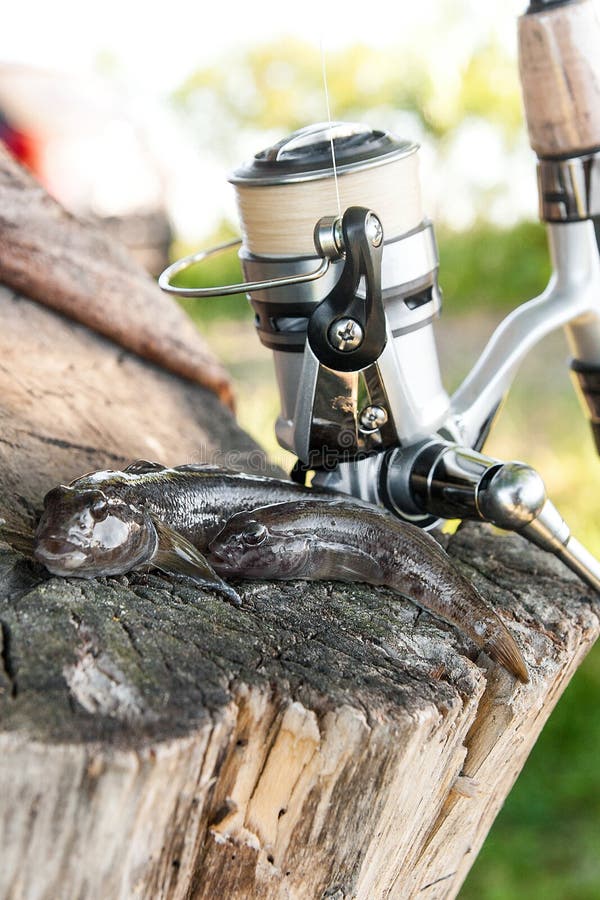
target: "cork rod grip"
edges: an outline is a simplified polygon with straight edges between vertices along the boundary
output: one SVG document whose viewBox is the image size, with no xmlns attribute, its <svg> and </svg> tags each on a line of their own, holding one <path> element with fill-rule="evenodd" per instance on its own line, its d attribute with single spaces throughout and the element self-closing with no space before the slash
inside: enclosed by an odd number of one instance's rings
<svg viewBox="0 0 600 900">
<path fill-rule="evenodd" d="M 519 66 L 525 111 L 531 146 L 539 157 L 575 156 L 600 147 L 600 19 L 594 0 L 576 0 L 557 4 L 532 3 L 528 11 L 519 20 Z"/>
</svg>

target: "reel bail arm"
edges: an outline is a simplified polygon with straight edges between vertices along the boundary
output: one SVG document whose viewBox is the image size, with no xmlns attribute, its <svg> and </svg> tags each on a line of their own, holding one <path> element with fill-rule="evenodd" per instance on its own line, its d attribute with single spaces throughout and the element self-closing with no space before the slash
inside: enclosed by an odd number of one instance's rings
<svg viewBox="0 0 600 900">
<path fill-rule="evenodd" d="M 234 248 L 239 248 L 243 242 L 239 239 L 235 239 L 206 250 L 195 252 L 176 261 L 166 268 L 159 277 L 158 282 L 159 287 L 166 293 L 184 298 L 208 298 L 244 294 L 251 291 L 265 290 L 280 287 L 295 286 L 319 279 L 327 273 L 332 258 L 326 255 L 321 259 L 317 267 L 308 273 L 292 274 L 276 278 L 271 278 L 263 280 L 211 287 L 183 287 L 172 284 L 172 279 L 193 266 L 209 258 Z"/>
<path fill-rule="evenodd" d="M 339 279 L 330 293 L 315 309 L 309 320 L 307 334 L 309 345 L 320 363 L 333 370 L 345 372 L 358 371 L 375 362 L 380 356 L 386 344 L 386 318 L 382 299 L 381 278 L 381 262 L 383 246 L 383 228 L 377 216 L 365 207 L 350 207 L 344 213 L 341 223 L 342 240 L 345 251 L 345 263 Z M 319 223 L 315 231 L 317 244 L 323 247 L 322 230 Z M 359 295 L 360 281 L 364 278 L 365 297 Z M 333 238 L 329 239 L 327 245 L 335 240 L 336 222 L 332 227 Z"/>
</svg>

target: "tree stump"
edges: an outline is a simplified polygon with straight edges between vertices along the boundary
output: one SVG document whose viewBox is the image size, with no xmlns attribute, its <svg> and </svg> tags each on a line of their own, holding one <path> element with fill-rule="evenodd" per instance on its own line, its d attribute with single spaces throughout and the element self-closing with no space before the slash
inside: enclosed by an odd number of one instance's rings
<svg viewBox="0 0 600 900">
<path fill-rule="evenodd" d="M 547 717 L 600 628 L 593 596 L 566 568 L 517 537 L 470 525 L 451 539 L 448 550 L 510 626 L 526 655 L 532 683 L 520 685 L 457 632 L 386 589 L 328 583 L 243 583 L 241 610 L 187 582 L 151 573 L 88 581 L 50 577 L 25 550 L 47 489 L 96 468 L 118 468 L 140 456 L 170 464 L 208 460 L 253 471 L 270 471 L 263 455 L 217 398 L 231 398 L 226 375 L 191 327 L 114 245 L 68 216 L 0 151 L 0 277 L 14 289 L 0 286 L 0 582 L 0 896 L 12 900 L 102 900 L 210 898 L 435 898 L 454 897 Z M 105 334 L 104 338 L 60 314 L 69 315 Z M 15 289 L 61 311 L 39 305 Z"/>
<path fill-rule="evenodd" d="M 241 610 L 183 581 L 149 573 L 90 581 L 54 578 L 8 542 L 0 543 L 0 798 L 0 896 L 17 900 L 69 898 L 304 898 L 454 897 L 554 704 L 599 630 L 593 595 L 557 561 L 518 538 L 470 524 L 450 540 L 449 552 L 506 620 L 525 652 L 533 681 L 522 687 L 454 630 L 385 589 L 329 583 L 243 583 Z M 215 458 L 257 471 L 265 459 L 210 391 L 147 363 L 54 312 L 0 288 L 0 422 L 0 515 L 8 521 L 7 536 L 32 526 L 45 490 L 84 471 L 150 455 L 169 463 Z"/>
</svg>

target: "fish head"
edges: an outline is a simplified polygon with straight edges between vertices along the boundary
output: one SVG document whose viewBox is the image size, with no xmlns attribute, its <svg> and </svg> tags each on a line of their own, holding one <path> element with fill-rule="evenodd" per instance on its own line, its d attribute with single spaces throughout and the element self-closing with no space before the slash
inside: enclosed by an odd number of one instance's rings
<svg viewBox="0 0 600 900">
<path fill-rule="evenodd" d="M 289 579 L 303 576 L 309 558 L 312 536 L 297 531 L 276 520 L 271 511 L 276 507 L 266 507 L 233 515 L 211 542 L 208 549 L 210 562 L 220 575 L 235 574 L 250 578 L 266 578 Z"/>
<path fill-rule="evenodd" d="M 44 500 L 44 510 L 36 531 L 34 555 L 52 574 L 92 578 L 96 576 L 121 574 L 151 560 L 158 543 L 157 533 L 148 512 L 118 498 L 110 497 L 100 489 L 84 489 L 61 485 L 48 492 Z"/>
</svg>

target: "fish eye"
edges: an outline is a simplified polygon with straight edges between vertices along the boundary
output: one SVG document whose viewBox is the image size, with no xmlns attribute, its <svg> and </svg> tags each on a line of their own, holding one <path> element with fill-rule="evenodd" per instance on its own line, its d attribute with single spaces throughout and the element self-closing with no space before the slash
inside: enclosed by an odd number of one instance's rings
<svg viewBox="0 0 600 900">
<path fill-rule="evenodd" d="M 90 509 L 91 514 L 94 520 L 97 522 L 103 521 L 107 517 L 109 510 L 109 505 L 106 498 L 100 498 L 94 502 Z"/>
<path fill-rule="evenodd" d="M 242 534 L 242 538 L 245 543 L 254 546 L 260 545 L 268 536 L 268 530 L 266 526 L 257 522 L 250 522 L 244 530 Z"/>
</svg>

